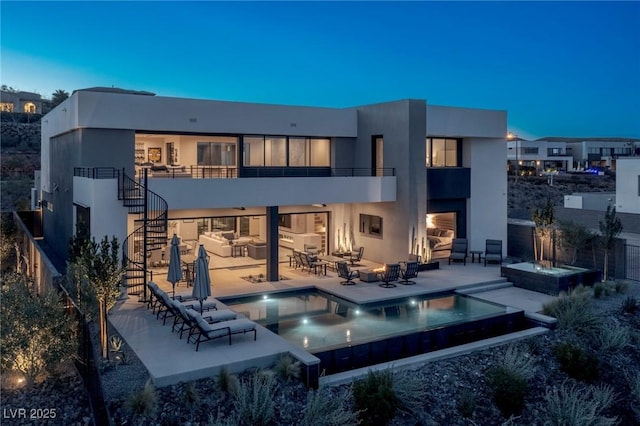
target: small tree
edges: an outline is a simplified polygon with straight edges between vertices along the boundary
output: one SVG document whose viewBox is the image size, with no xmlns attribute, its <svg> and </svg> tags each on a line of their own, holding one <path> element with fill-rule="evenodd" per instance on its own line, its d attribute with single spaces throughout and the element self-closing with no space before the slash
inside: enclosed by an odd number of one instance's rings
<svg viewBox="0 0 640 426">
<path fill-rule="evenodd" d="M 50 374 L 61 364 L 73 358 L 77 350 L 76 329 L 72 316 L 68 315 L 55 290 L 48 290 L 41 295 L 36 295 L 33 291 L 34 285 L 27 277 L 17 274 L 7 274 L 2 277 L 2 303 L 0 307 L 0 344 L 2 348 L 2 369 L 14 369 L 23 373 L 28 387 L 38 378 Z"/>
<path fill-rule="evenodd" d="M 559 221 L 559 228 L 561 232 L 560 239 L 560 245 L 565 248 L 571 250 L 571 258 L 569 263 L 572 265 L 576 264 L 578 252 L 587 248 L 592 241 L 594 236 L 592 232 L 583 225 L 572 221 Z"/>
<path fill-rule="evenodd" d="M 615 240 L 619 235 L 622 232 L 623 226 L 616 214 L 616 207 L 609 205 L 605 213 L 604 220 L 599 221 L 599 227 L 602 243 L 605 250 L 604 254 L 603 277 L 603 281 L 608 280 L 608 256 L 609 252 L 614 246 Z"/>
<path fill-rule="evenodd" d="M 107 316 L 108 312 L 115 304 L 120 293 L 120 286 L 124 271 L 119 258 L 119 245 L 115 236 L 110 242 L 106 235 L 99 245 L 93 238 L 81 251 L 79 262 L 84 269 L 84 273 L 88 284 L 88 290 L 97 301 L 98 307 L 98 316 L 100 331 L 100 343 L 103 358 L 108 358 L 108 329 Z"/>
<path fill-rule="evenodd" d="M 535 226 L 534 249 L 534 255 L 537 261 L 544 261 L 544 250 L 545 242 L 552 239 L 553 227 L 555 219 L 554 214 L 554 208 L 551 199 L 547 198 L 546 203 L 541 207 L 534 210 L 532 216 Z M 540 239 L 539 255 L 536 248 L 536 237 Z"/>
</svg>

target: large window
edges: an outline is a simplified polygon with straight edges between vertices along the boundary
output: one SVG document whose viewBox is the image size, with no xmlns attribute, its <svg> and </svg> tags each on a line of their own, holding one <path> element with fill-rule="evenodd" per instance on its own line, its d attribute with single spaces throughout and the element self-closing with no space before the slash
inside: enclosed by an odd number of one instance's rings
<svg viewBox="0 0 640 426">
<path fill-rule="evenodd" d="M 369 236 L 377 237 L 382 238 L 382 230 L 383 232 L 382 223 L 382 217 L 364 214 L 359 215 L 360 222 L 359 227 L 360 233 Z"/>
<path fill-rule="evenodd" d="M 244 136 L 244 144 L 243 165 L 249 167 L 258 167 L 262 166 L 273 167 L 330 167 L 330 140 L 321 138 L 273 136 Z"/>
<path fill-rule="evenodd" d="M 433 138 L 426 138 L 426 167 L 460 167 L 461 165 L 459 159 L 461 157 L 458 152 L 460 144 L 457 139 Z"/>
<path fill-rule="evenodd" d="M 236 166 L 236 144 L 233 142 L 197 142 L 197 165 L 202 166 Z"/>
<path fill-rule="evenodd" d="M 282 137 L 265 137 L 265 166 L 282 167 L 287 166 L 286 149 L 286 138 Z"/>
</svg>

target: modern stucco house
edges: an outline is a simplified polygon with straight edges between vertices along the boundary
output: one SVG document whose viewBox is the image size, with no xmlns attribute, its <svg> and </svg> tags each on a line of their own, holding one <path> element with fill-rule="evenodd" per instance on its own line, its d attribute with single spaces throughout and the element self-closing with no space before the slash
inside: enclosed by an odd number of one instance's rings
<svg viewBox="0 0 640 426">
<path fill-rule="evenodd" d="M 328 253 L 339 248 L 365 247 L 364 258 L 381 263 L 401 260 L 413 249 L 423 253 L 431 235 L 468 238 L 470 249 L 484 249 L 485 239 L 492 238 L 507 242 L 506 111 L 431 106 L 424 100 L 404 100 L 347 108 L 305 107 L 163 97 L 144 92 L 97 88 L 78 90 L 42 119 L 41 203 L 45 241 L 64 258 L 68 241 L 81 223 L 95 239 L 113 235 L 125 245 L 130 260 L 165 244 L 174 232 L 191 245 L 204 242 L 211 255 L 223 260 L 237 254 L 263 263 L 267 279 L 278 280 L 283 254 L 310 243 Z M 255 245 L 236 254 L 219 245 L 220 234 L 232 232 L 235 239 Z M 146 244 L 141 242 L 146 218 Z"/>
</svg>

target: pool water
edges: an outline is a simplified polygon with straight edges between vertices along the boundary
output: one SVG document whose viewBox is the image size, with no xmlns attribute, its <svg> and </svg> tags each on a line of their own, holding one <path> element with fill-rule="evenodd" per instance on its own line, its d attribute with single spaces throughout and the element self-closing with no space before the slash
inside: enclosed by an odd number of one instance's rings
<svg viewBox="0 0 640 426">
<path fill-rule="evenodd" d="M 437 297 L 418 296 L 377 303 L 358 305 L 319 290 L 305 290 L 301 291 L 228 299 L 221 299 L 222 302 L 290 342 L 312 353 L 316 353 L 345 347 L 361 345 L 370 342 L 467 323 L 506 314 L 510 308 L 459 294 L 448 294 Z"/>
</svg>

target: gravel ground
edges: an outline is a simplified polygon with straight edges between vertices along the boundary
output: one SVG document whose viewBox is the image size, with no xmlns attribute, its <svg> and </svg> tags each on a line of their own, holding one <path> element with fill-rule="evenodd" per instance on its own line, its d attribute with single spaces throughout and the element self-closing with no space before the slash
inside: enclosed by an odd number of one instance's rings
<svg viewBox="0 0 640 426">
<path fill-rule="evenodd" d="M 429 364 L 411 371 L 407 380 L 417 380 L 426 392 L 422 407 L 411 416 L 396 415 L 391 425 L 500 425 L 507 421 L 492 401 L 485 377 L 487 369 L 500 363 L 506 349 L 504 346 Z M 102 382 L 112 419 L 115 425 L 206 425 L 210 417 L 232 418 L 234 408 L 233 397 L 219 388 L 216 378 L 205 379 L 189 384 L 179 384 L 155 390 L 156 401 L 154 414 L 147 418 L 133 417 L 125 405 L 130 396 L 143 388 L 148 376 L 145 368 L 130 350 L 123 345 L 127 364 L 116 363 L 102 365 Z M 624 371 L 637 371 L 640 364 L 640 311 L 633 315 L 622 314 L 620 306 L 628 294 L 640 299 L 640 284 L 633 283 L 626 294 L 616 294 L 593 300 L 595 309 L 603 326 L 624 325 L 635 331 L 631 346 L 617 353 L 598 353 L 601 360 L 601 375 L 598 383 L 607 383 L 615 389 L 617 398 L 605 415 L 617 416 L 619 425 L 640 424 L 640 419 L 634 417 L 627 397 L 629 390 Z M 28 407 L 56 408 L 59 418 L 47 421 L 34 421 L 10 422 L 3 418 L 2 424 L 38 424 L 83 425 L 88 423 L 88 406 L 78 379 L 72 375 L 46 382 L 30 391 L 3 389 L 3 408 Z M 562 372 L 552 353 L 552 347 L 560 342 L 577 338 L 564 330 L 556 330 L 541 336 L 520 342 L 517 346 L 531 354 L 535 362 L 535 374 L 530 381 L 524 410 L 510 423 L 517 425 L 541 425 L 545 409 L 544 396 L 546 391 L 563 383 L 586 385 L 575 381 Z M 276 419 L 272 424 L 285 425 L 299 424 L 308 392 L 302 385 L 278 379 L 276 388 L 272 394 L 276 409 Z M 470 417 L 464 417 L 459 404 L 464 393 L 473 401 Z M 336 396 L 349 386 L 330 388 L 330 393 Z M 579 338 L 587 347 L 590 341 Z"/>
</svg>

